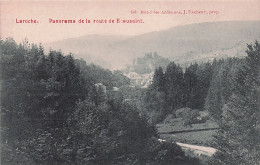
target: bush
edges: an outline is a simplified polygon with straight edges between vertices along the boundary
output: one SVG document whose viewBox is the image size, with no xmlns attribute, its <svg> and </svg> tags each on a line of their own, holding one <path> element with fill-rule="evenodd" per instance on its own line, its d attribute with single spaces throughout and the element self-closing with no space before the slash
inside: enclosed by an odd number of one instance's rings
<svg viewBox="0 0 260 165">
<path fill-rule="evenodd" d="M 184 125 L 187 126 L 192 126 L 192 124 L 198 123 L 199 119 L 198 121 L 199 111 L 197 110 L 189 110 L 191 111 L 186 111 L 183 116 L 184 121 Z"/>
<path fill-rule="evenodd" d="M 140 164 L 157 165 L 170 165 L 174 164 L 179 165 L 197 165 L 199 164 L 199 160 L 194 158 L 190 158 L 186 156 L 185 155 L 181 148 L 181 147 L 174 143 L 166 142 L 161 142 L 156 138 L 153 137 L 149 139 L 143 151 L 142 161 L 140 161 Z"/>
<path fill-rule="evenodd" d="M 191 109 L 187 107 L 188 108 L 183 108 L 176 110 L 175 114 L 177 118 L 184 117 L 184 115 L 190 112 L 191 110 Z"/>
</svg>

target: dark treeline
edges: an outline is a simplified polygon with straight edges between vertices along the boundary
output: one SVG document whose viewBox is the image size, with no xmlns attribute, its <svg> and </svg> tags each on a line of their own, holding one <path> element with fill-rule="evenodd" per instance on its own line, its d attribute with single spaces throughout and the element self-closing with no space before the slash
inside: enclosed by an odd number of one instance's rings
<svg viewBox="0 0 260 165">
<path fill-rule="evenodd" d="M 158 113 L 154 120 L 159 121 L 165 118 L 169 114 L 174 114 L 177 109 L 184 107 L 189 107 L 189 108 L 202 110 L 204 106 L 208 91 L 211 81 L 214 72 L 217 72 L 216 68 L 223 60 L 218 61 L 214 60 L 213 63 L 209 63 L 209 62 L 198 65 L 197 63 L 191 65 L 184 70 L 178 65 L 172 62 L 168 65 L 165 72 L 163 70 L 160 66 L 155 71 L 153 79 L 153 83 L 149 87 L 146 96 L 145 100 L 147 107 L 150 111 L 157 111 Z"/>
<path fill-rule="evenodd" d="M 166 164 L 200 164 L 197 160 L 192 158 L 186 157 L 180 147 L 173 143 L 162 143 L 157 140 L 158 136 L 155 127 L 149 124 L 144 117 L 139 114 L 134 105 L 125 103 L 121 98 L 111 100 L 106 97 L 103 87 L 99 88 L 94 84 L 99 83 L 105 84 L 109 89 L 115 86 L 120 87 L 120 86 L 129 84 L 129 80 L 118 71 L 112 73 L 97 66 L 93 65 L 88 65 L 82 60 L 75 60 L 71 54 L 65 56 L 59 51 L 50 51 L 46 54 L 42 46 L 27 43 L 17 44 L 11 39 L 5 40 L 0 40 L 1 102 L 1 164 L 96 164 L 148 164 L 153 165 Z"/>
<path fill-rule="evenodd" d="M 214 145 L 218 150 L 210 164 L 222 165 L 243 165 L 250 164 L 255 165 L 260 164 L 260 77 L 260 46 L 258 42 L 253 45 L 248 45 L 246 52 L 247 56 L 243 59 L 233 58 L 223 59 L 201 64 L 192 64 L 184 70 L 173 62 L 168 65 L 165 73 L 161 67 L 157 68 L 154 75 L 153 82 L 149 87 L 146 93 L 144 101 L 148 113 L 153 113 L 155 122 L 163 120 L 167 115 L 172 114 L 174 115 L 177 109 L 184 107 L 201 110 L 208 110 L 211 118 L 217 122 L 220 128 L 216 135 Z"/>
</svg>

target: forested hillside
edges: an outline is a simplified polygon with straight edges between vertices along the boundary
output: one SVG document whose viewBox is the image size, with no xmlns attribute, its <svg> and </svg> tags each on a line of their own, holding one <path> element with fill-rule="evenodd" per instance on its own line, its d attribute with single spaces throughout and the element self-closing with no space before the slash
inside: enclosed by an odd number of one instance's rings
<svg viewBox="0 0 260 165">
<path fill-rule="evenodd" d="M 147 33 L 135 36 L 117 36 L 91 35 L 75 38 L 68 39 L 44 44 L 44 46 L 48 48 L 50 47 L 57 50 L 61 49 L 66 52 L 76 52 L 75 57 L 82 58 L 86 60 L 91 61 L 104 67 L 112 69 L 119 69 L 123 68 L 127 65 L 131 64 L 134 59 L 140 58 L 145 54 L 149 52 L 156 52 L 161 56 L 177 63 L 184 67 L 195 61 L 199 63 L 206 62 L 215 58 L 218 59 L 230 57 L 245 57 L 244 51 L 246 48 L 246 44 L 260 38 L 259 25 L 260 27 L 260 21 L 225 21 L 223 22 L 208 22 L 192 24 L 174 27 L 164 30 Z"/>
<path fill-rule="evenodd" d="M 154 165 L 181 164 L 194 165 L 199 164 L 198 159 L 187 157 L 179 146 L 174 143 L 158 141 L 158 135 L 155 127 L 147 122 L 146 118 L 141 115 L 134 104 L 127 103 L 121 96 L 116 99 L 110 99 L 107 95 L 105 86 L 109 90 L 129 84 L 129 80 L 118 71 L 113 72 L 106 70 L 94 65 L 87 65 L 85 61 L 74 59 L 72 54 L 65 55 L 61 52 L 51 50 L 46 53 L 41 45 L 30 44 L 26 41 L 20 44 L 15 43 L 11 38 L 4 40 L 0 40 L 1 92 L 1 164 L 26 164 L 30 165 L 37 164 L 111 164 L 137 164 L 141 165 L 146 164 Z"/>
<path fill-rule="evenodd" d="M 211 145 L 218 149 L 217 153 L 213 157 L 209 164 L 224 165 L 244 165 L 248 164 L 257 165 L 260 163 L 260 143 L 259 139 L 260 135 L 260 63 L 260 45 L 256 40 L 255 44 L 247 46 L 247 50 L 245 50 L 246 58 L 241 59 L 237 58 L 228 58 L 200 64 L 195 63 L 184 69 L 172 62 L 168 65 L 165 71 L 160 67 L 156 69 L 153 79 L 153 83 L 149 86 L 143 99 L 144 104 L 144 108 L 150 116 L 152 122 L 156 123 L 164 120 L 167 116 L 172 115 L 174 119 L 183 116 L 183 122 L 189 125 L 204 122 L 202 119 L 198 120 L 199 115 L 199 111 L 208 111 L 210 119 L 215 121 L 219 126 L 219 130 L 216 135 L 214 141 Z"/>
<path fill-rule="evenodd" d="M 216 136 L 216 147 L 218 150 L 211 164 L 227 164 L 231 165 L 242 164 L 240 165 L 252 164 L 256 165 L 260 163 L 260 143 L 259 139 L 260 135 L 260 65 L 260 46 L 258 42 L 253 45 L 248 45 L 247 56 L 242 62 L 242 63 L 235 61 L 231 64 L 229 60 L 221 66 L 219 73 L 215 74 L 207 100 L 206 105 L 211 112 L 212 116 L 218 121 L 221 129 Z M 219 118 L 218 114 L 221 114 Z"/>
<path fill-rule="evenodd" d="M 260 161 L 260 75 L 260 46 L 257 41 L 252 45 L 247 45 L 245 52 L 245 58 L 227 58 L 199 64 L 195 62 L 184 68 L 172 61 L 166 66 L 155 67 L 153 79 L 148 88 L 141 88 L 130 85 L 130 80 L 120 71 L 110 71 L 93 64 L 88 64 L 83 60 L 75 59 L 72 54 L 65 55 L 60 51 L 49 50 L 47 53 L 41 45 L 29 44 L 28 41 L 18 44 L 11 38 L 4 40 L 0 40 L 1 111 L 1 164 L 80 164 L 101 165 L 106 164 L 117 165 L 168 165 L 172 164 L 183 165 L 193 165 L 200 164 L 199 160 L 186 155 L 181 147 L 170 141 L 157 140 L 161 137 L 157 131 L 155 124 L 170 118 L 179 123 L 173 123 L 172 128 L 188 126 L 174 132 L 186 132 L 187 128 L 192 129 L 193 124 L 205 124 L 215 122 L 218 127 L 213 142 L 207 145 L 215 147 L 218 152 L 202 164 L 231 165 L 258 165 Z M 167 62 L 156 56 L 162 63 Z M 206 127 L 210 130 L 214 127 Z M 187 130 L 193 132 L 197 130 Z"/>
</svg>

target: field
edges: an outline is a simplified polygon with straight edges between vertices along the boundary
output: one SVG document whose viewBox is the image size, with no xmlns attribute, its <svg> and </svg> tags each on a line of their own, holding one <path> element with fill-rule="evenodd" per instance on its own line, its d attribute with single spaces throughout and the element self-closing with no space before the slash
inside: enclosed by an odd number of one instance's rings
<svg viewBox="0 0 260 165">
<path fill-rule="evenodd" d="M 207 146 L 212 146 L 213 138 L 213 136 L 216 132 L 218 128 L 217 124 L 210 120 L 208 120 L 204 123 L 196 124 L 192 124 L 192 126 L 184 126 L 182 120 L 183 122 L 182 118 L 175 118 L 163 123 L 157 124 L 157 128 L 160 135 L 160 138 L 168 141 L 185 143 L 190 144 L 202 145 Z"/>
</svg>

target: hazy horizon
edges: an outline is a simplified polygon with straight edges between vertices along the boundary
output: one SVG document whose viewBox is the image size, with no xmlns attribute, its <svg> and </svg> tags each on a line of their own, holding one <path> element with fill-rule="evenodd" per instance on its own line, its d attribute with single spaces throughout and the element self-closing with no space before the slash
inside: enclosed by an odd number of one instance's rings
<svg viewBox="0 0 260 165">
<path fill-rule="evenodd" d="M 241 55 L 241 51 L 244 52 L 246 44 L 260 39 L 260 34 L 258 30 L 259 29 L 260 21 L 224 21 L 226 22 L 203 23 L 174 27 L 167 30 L 152 32 L 132 37 L 93 35 L 61 40 L 62 41 L 52 42 L 44 44 L 45 49 L 51 48 L 55 50 L 61 50 L 66 53 L 73 52 L 77 58 L 82 58 L 88 61 L 91 61 L 102 66 L 103 67 L 116 69 L 124 67 L 126 64 L 130 64 L 135 58 L 144 56 L 147 53 L 152 52 L 156 52 L 163 57 L 165 57 L 181 64 L 185 65 L 191 62 L 191 60 L 206 61 L 219 56 L 219 58 L 228 56 Z"/>
<path fill-rule="evenodd" d="M 215 23 L 236 22 L 260 22 L 260 18 L 259 20 L 252 20 L 248 21 L 244 20 L 240 21 L 239 20 L 231 21 L 233 20 L 229 21 L 223 21 L 207 22 L 203 22 L 187 24 L 174 26 L 172 27 L 168 27 L 170 28 L 154 31 L 145 32 L 141 34 L 131 35 L 125 35 L 109 34 L 98 34 L 100 33 L 93 34 L 81 35 L 81 36 L 66 38 L 62 39 L 48 42 L 44 42 L 41 44 L 47 44 L 55 42 L 64 41 L 64 40 L 77 39 L 81 38 L 94 36 L 107 37 L 126 37 L 126 39 L 133 37 L 137 37 L 138 36 L 147 34 L 152 33 L 160 32 L 162 31 L 166 31 L 171 29 L 180 27 L 185 26 L 200 24 Z"/>
</svg>

